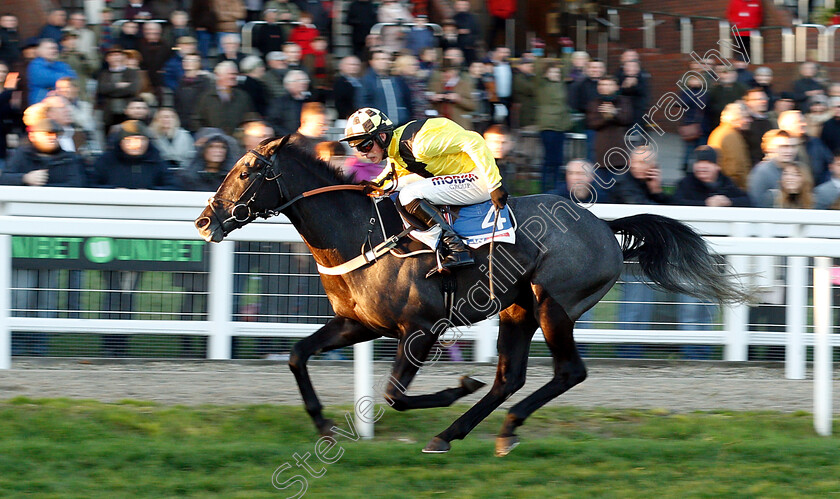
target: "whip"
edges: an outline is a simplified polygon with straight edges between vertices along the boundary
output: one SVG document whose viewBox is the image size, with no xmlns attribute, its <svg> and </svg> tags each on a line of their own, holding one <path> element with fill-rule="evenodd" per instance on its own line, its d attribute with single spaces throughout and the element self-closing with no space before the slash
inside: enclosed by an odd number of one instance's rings
<svg viewBox="0 0 840 499">
<path fill-rule="evenodd" d="M 494 206 L 495 210 L 495 213 L 492 232 L 488 259 L 489 263 L 488 275 L 489 279 L 490 301 L 495 300 L 493 276 L 494 261 L 493 254 L 494 256 L 495 236 L 497 228 L 498 220 L 500 213 L 500 209 Z"/>
</svg>

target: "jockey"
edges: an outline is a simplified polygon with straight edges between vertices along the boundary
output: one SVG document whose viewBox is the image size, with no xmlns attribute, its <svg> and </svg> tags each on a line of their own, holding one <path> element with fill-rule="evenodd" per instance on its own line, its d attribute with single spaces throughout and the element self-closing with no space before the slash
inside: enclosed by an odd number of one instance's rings
<svg viewBox="0 0 840 499">
<path fill-rule="evenodd" d="M 446 250 L 441 264 L 445 270 L 474 264 L 471 253 L 434 205 L 468 205 L 491 200 L 498 210 L 505 206 L 508 196 L 502 185 L 502 179 L 492 154 L 482 136 L 475 132 L 466 130 L 447 118 L 418 119 L 396 129 L 388 117 L 376 108 L 361 108 L 349 117 L 343 140 L 356 149 L 369 161 L 376 164 L 388 158 L 389 166 L 372 182 L 362 182 L 379 191 L 387 181 L 399 192 L 399 201 L 406 211 L 428 227 L 439 226 L 442 232 L 441 241 Z"/>
</svg>

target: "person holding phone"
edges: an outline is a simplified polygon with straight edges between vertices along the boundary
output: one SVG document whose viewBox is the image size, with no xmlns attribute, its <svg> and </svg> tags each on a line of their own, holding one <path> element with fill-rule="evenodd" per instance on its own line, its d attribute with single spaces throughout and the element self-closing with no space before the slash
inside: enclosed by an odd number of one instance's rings
<svg viewBox="0 0 840 499">
<path fill-rule="evenodd" d="M 11 129 L 7 128 L 6 124 L 20 121 L 21 115 L 22 92 L 18 90 L 19 76 L 18 72 L 9 72 L 9 68 L 4 62 L 0 61 L 0 78 L 4 83 L 3 89 L 0 92 L 0 172 L 4 168 L 7 151 L 7 134 L 11 132 Z"/>
</svg>

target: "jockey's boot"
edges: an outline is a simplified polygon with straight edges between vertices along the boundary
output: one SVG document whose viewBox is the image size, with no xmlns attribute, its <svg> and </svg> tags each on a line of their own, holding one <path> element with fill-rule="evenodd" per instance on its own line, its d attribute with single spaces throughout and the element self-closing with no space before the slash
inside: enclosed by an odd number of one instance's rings
<svg viewBox="0 0 840 499">
<path fill-rule="evenodd" d="M 470 265 L 474 264 L 474 260 L 469 249 L 446 221 L 441 213 L 437 208 L 427 201 L 423 199 L 416 199 L 404 206 L 405 210 L 430 228 L 438 225 L 441 229 L 441 244 L 445 245 L 445 250 L 441 264 L 444 269 L 451 269 Z"/>
</svg>

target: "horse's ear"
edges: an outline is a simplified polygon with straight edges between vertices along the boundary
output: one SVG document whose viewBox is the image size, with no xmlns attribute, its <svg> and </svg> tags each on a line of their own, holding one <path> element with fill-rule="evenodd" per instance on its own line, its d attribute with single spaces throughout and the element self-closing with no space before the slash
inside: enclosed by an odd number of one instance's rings
<svg viewBox="0 0 840 499">
<path fill-rule="evenodd" d="M 258 145 L 261 147 L 266 146 L 270 146 L 269 148 L 264 150 L 263 153 L 268 156 L 272 155 L 277 150 L 285 146 L 289 139 L 290 135 L 286 135 L 280 138 L 272 137 L 264 140 Z"/>
</svg>

